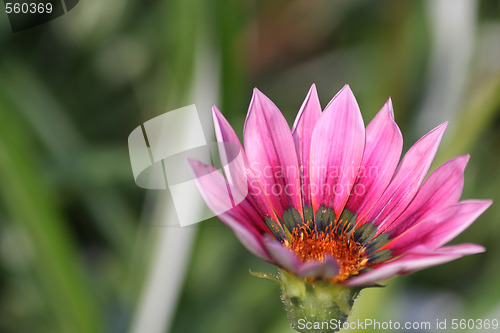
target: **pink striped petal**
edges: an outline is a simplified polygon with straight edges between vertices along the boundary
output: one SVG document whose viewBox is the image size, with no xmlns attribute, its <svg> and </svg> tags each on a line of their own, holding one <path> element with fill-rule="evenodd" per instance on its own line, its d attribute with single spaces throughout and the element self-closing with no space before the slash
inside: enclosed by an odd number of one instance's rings
<svg viewBox="0 0 500 333">
<path fill-rule="evenodd" d="M 188 162 L 196 177 L 195 182 L 208 207 L 219 217 L 223 214 L 227 214 L 232 216 L 243 224 L 252 226 L 261 233 L 269 232 L 267 227 L 263 221 L 262 215 L 258 212 L 248 200 L 244 200 L 238 203 L 234 202 L 234 193 L 238 193 L 238 190 L 228 184 L 220 172 L 210 165 L 205 164 L 200 161 L 189 159 Z"/>
<path fill-rule="evenodd" d="M 492 200 L 468 200 L 457 204 L 460 208 L 453 217 L 448 219 L 443 223 L 436 226 L 432 232 L 427 235 L 425 242 L 420 243 L 430 249 L 434 249 L 442 246 L 452 240 L 464 231 L 492 204 Z"/>
<path fill-rule="evenodd" d="M 231 126 L 226 119 L 222 114 L 217 108 L 216 106 L 212 106 L 212 115 L 214 124 L 214 128 L 216 136 L 218 142 L 227 142 L 236 144 L 243 150 L 242 146 L 239 139 Z"/>
<path fill-rule="evenodd" d="M 355 286 L 372 285 L 383 280 L 385 280 L 395 275 L 402 275 L 411 273 L 416 271 L 445 263 L 459 258 L 463 256 L 483 252 L 484 248 L 474 244 L 460 244 L 460 245 L 445 247 L 436 251 L 428 252 L 422 252 L 410 253 L 396 260 L 380 265 L 372 270 L 350 279 L 345 284 L 349 286 Z"/>
<path fill-rule="evenodd" d="M 403 213 L 386 230 L 393 238 L 400 234 L 413 225 L 447 206 L 457 203 L 462 193 L 464 181 L 464 170 L 469 159 L 469 155 L 463 155 L 455 158 L 447 162 L 442 165 L 432 173 L 422 186 L 413 200 Z"/>
<path fill-rule="evenodd" d="M 416 269 L 414 270 L 422 269 L 442 264 L 458 258 L 456 256 L 444 255 L 408 255 L 396 261 L 385 264 L 370 271 L 363 273 L 356 277 L 349 279 L 345 284 L 349 286 L 355 286 L 372 285 L 392 277 L 399 274 L 404 274 L 407 269 Z"/>
<path fill-rule="evenodd" d="M 363 155 L 365 140 L 365 130 L 362 117 L 356 99 L 347 84 L 329 103 L 314 129 L 311 142 L 310 173 L 312 205 L 315 213 L 321 205 L 333 209 L 338 219 L 347 201 L 350 192 L 356 178 Z"/>
<path fill-rule="evenodd" d="M 391 182 L 376 204 L 366 216 L 365 221 L 370 222 L 379 227 L 377 233 L 381 233 L 387 227 L 403 212 L 414 197 L 426 175 L 431 165 L 446 127 L 446 122 L 431 131 L 424 136 L 412 146 L 403 158 Z"/>
<path fill-rule="evenodd" d="M 219 151 L 222 165 L 224 166 L 224 170 L 230 184 L 235 185 L 243 193 L 248 189 L 247 172 L 245 167 L 248 163 L 245 153 L 239 139 L 233 129 L 218 109 L 214 105 L 212 108 L 212 114 L 217 141 L 220 143 L 229 143 L 235 145 L 240 148 L 243 159 L 245 165 L 238 164 L 230 164 L 230 159 L 228 155 L 232 155 L 219 145 Z M 249 173 L 248 176 L 252 176 Z"/>
<path fill-rule="evenodd" d="M 201 194 L 207 205 L 218 217 L 224 223 L 231 228 L 243 245 L 251 252 L 265 260 L 270 260 L 264 247 L 261 239 L 263 233 L 268 232 L 267 227 L 260 216 L 247 201 L 243 201 L 238 205 L 234 207 L 230 193 L 232 189 L 225 180 L 223 176 L 212 166 L 208 165 L 196 160 L 188 160 L 189 163 L 196 177 L 195 182 Z"/>
<path fill-rule="evenodd" d="M 358 219 L 362 219 L 375 204 L 386 188 L 393 176 L 400 158 L 403 145 L 403 140 L 402 135 L 394 119 L 393 109 L 391 99 L 389 99 L 382 109 L 378 113 L 366 128 L 366 141 L 364 153 L 359 172 L 348 201 L 345 207 L 351 212 L 358 216 Z"/>
<path fill-rule="evenodd" d="M 438 252 L 443 254 L 458 255 L 463 256 L 467 255 L 471 255 L 485 252 L 486 251 L 485 247 L 482 246 L 477 244 L 471 243 L 464 243 L 460 244 L 442 247 L 438 249 Z"/>
<path fill-rule="evenodd" d="M 492 201 L 488 200 L 467 200 L 451 206 L 444 209 L 411 227 L 385 245 L 382 249 L 387 248 L 393 250 L 393 257 L 404 253 L 415 247 L 433 249 L 440 247 L 453 239 L 467 228 L 491 205 Z"/>
<path fill-rule="evenodd" d="M 302 206 L 300 188 L 299 168 L 293 140 L 290 129 L 284 117 L 274 103 L 258 90 L 254 88 L 254 92 L 244 127 L 244 140 L 246 152 L 251 165 L 250 166 L 260 181 L 263 190 L 270 200 L 274 209 L 278 215 L 282 216 L 284 210 L 293 207 L 302 215 Z"/>
<path fill-rule="evenodd" d="M 294 141 L 300 167 L 299 170 L 301 181 L 301 187 L 303 198 L 303 204 L 306 206 L 311 206 L 310 189 L 309 170 L 311 142 L 314 127 L 321 115 L 321 107 L 315 85 L 313 84 L 310 89 L 308 94 L 297 116 L 292 129 L 292 134 Z"/>
<path fill-rule="evenodd" d="M 273 208 L 263 190 L 259 180 L 250 168 L 247 156 L 235 132 L 228 122 L 219 110 L 215 106 L 212 108 L 214 125 L 216 136 L 218 142 L 232 143 L 240 147 L 243 156 L 244 166 L 240 163 L 232 164 L 228 164 L 227 157 L 224 149 L 219 149 L 221 156 L 221 163 L 226 165 L 224 169 L 230 184 L 236 187 L 240 193 L 246 193 L 246 189 L 250 195 L 247 198 L 248 200 L 262 216 L 273 219 L 276 223 L 278 221 Z M 246 170 L 241 170 L 243 168 Z"/>
</svg>

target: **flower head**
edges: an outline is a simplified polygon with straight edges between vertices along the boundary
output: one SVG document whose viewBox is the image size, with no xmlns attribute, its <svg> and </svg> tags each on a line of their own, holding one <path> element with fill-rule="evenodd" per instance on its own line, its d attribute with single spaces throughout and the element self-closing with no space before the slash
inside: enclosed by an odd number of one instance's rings
<svg viewBox="0 0 500 333">
<path fill-rule="evenodd" d="M 209 175 L 198 179 L 198 186 L 208 205 L 213 211 L 219 211 L 220 193 L 227 189 L 248 189 L 248 194 L 240 204 L 219 215 L 220 219 L 233 230 L 244 245 L 256 255 L 278 266 L 287 272 L 312 282 L 323 281 L 346 286 L 369 286 L 397 274 L 404 274 L 484 251 L 483 247 L 473 244 L 444 246 L 470 225 L 492 202 L 488 200 L 471 200 L 459 201 L 463 186 L 463 172 L 470 156 L 459 156 L 443 164 L 424 181 L 436 153 L 447 123 L 438 126 L 425 135 L 409 149 L 400 161 L 403 143 L 401 132 L 395 122 L 391 100 L 387 102 L 366 128 L 355 98 L 349 87 L 345 86 L 322 111 L 314 84 L 302 105 L 291 130 L 278 108 L 263 94 L 255 88 L 244 127 L 244 148 L 224 116 L 214 106 L 213 115 L 217 140 L 237 145 L 242 151 L 244 166 L 225 169 L 228 182 L 210 166 L 191 160 L 196 176 Z"/>
</svg>

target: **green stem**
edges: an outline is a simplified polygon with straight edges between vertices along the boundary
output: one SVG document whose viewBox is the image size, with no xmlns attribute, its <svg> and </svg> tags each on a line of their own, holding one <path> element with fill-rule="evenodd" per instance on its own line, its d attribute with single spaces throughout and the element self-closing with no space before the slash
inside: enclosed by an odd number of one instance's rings
<svg viewBox="0 0 500 333">
<path fill-rule="evenodd" d="M 309 282 L 305 279 L 294 275 L 284 270 L 280 270 L 280 276 L 282 293 L 281 298 L 286 308 L 291 325 L 296 331 L 304 333 L 330 333 L 339 331 L 349 315 L 355 300 L 362 288 L 354 288 L 328 281 L 317 281 Z"/>
</svg>

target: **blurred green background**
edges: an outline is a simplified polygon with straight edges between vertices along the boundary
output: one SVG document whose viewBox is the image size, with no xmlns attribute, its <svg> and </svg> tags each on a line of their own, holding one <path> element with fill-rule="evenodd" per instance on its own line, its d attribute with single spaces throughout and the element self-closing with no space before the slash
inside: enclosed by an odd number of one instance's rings
<svg viewBox="0 0 500 333">
<path fill-rule="evenodd" d="M 257 87 L 275 101 L 291 124 L 311 84 L 316 82 L 323 107 L 345 83 L 351 84 L 367 124 L 391 95 L 406 149 L 422 135 L 447 119 L 450 123 L 434 165 L 460 154 L 470 153 L 463 198 L 493 199 L 495 204 L 455 241 L 480 243 L 488 252 L 391 280 L 386 287 L 363 291 L 351 317 L 398 321 L 434 321 L 449 318 L 500 318 L 500 209 L 496 203 L 500 200 L 500 1 L 446 0 L 413 1 L 323 0 L 232 0 L 174 0 L 158 1 L 82 0 L 71 12 L 47 24 L 12 34 L 6 14 L 0 15 L 0 333 L 65 332 L 73 333 L 122 332 L 154 333 L 167 332 L 268 333 L 291 332 L 279 296 L 279 287 L 251 276 L 247 270 L 275 272 L 276 268 L 254 257 L 240 245 L 230 230 L 214 219 L 182 231 L 163 223 L 172 208 L 169 198 L 135 186 L 126 145 L 128 134 L 141 123 L 170 110 L 193 103 L 206 91 L 211 91 L 202 101 L 218 105 L 240 136 L 253 87 Z"/>
</svg>

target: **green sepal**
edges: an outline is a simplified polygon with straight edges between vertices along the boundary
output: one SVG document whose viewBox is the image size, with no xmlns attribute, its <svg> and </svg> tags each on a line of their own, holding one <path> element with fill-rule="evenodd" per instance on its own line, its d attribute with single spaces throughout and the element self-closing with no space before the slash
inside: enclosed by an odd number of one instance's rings
<svg viewBox="0 0 500 333">
<path fill-rule="evenodd" d="M 305 333 L 330 333 L 337 332 L 347 320 L 353 305 L 356 298 L 364 287 L 349 287 L 342 284 L 319 280 L 309 281 L 284 270 L 280 270 L 280 276 L 282 292 L 281 298 L 287 311 L 289 320 L 292 328 L 298 332 Z M 322 323 L 326 322 L 331 323 L 332 318 L 337 323 L 336 327 L 329 325 L 323 325 L 319 328 L 314 328 L 315 323 Z M 313 323 L 310 325 L 305 325 L 305 323 Z M 307 326 L 312 327 L 308 330 Z"/>
<path fill-rule="evenodd" d="M 265 279 L 276 283 L 283 287 L 283 283 L 280 279 L 279 277 L 270 273 L 256 272 L 249 270 L 249 273 L 253 276 L 254 276 L 258 278 Z"/>
</svg>

